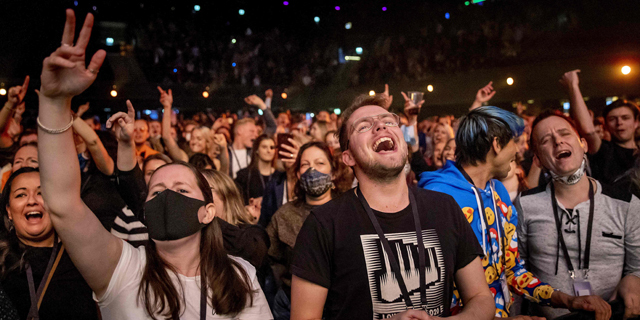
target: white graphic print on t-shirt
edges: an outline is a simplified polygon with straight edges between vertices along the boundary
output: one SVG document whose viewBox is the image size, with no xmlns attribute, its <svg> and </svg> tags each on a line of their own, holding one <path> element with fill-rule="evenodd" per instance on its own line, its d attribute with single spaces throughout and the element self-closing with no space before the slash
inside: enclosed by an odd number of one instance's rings
<svg viewBox="0 0 640 320">
<path fill-rule="evenodd" d="M 390 266 L 389 259 L 377 234 L 361 235 L 361 242 L 363 247 L 373 308 L 373 319 L 384 319 L 389 318 L 398 313 L 406 310 L 406 305 L 396 278 Z M 430 316 L 440 316 L 444 310 L 443 300 L 445 271 L 444 260 L 437 233 L 433 230 L 423 230 L 423 244 L 425 248 L 426 295 L 427 305 L 422 307 Z M 406 287 L 414 307 L 420 306 L 420 288 L 419 257 L 416 232 L 410 232 L 385 234 L 390 246 L 397 258 Z"/>
</svg>

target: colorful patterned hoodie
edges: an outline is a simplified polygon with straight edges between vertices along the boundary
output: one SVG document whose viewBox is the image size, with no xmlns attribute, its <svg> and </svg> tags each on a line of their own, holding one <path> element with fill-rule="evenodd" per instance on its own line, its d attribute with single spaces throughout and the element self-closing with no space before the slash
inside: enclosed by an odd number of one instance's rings
<svg viewBox="0 0 640 320">
<path fill-rule="evenodd" d="M 481 216 L 478 208 L 480 203 L 472 186 L 465 178 L 452 161 L 447 161 L 444 167 L 434 172 L 425 172 L 421 174 L 418 185 L 426 189 L 442 192 L 453 196 L 465 215 L 486 255 L 482 261 L 485 272 L 486 280 L 495 299 L 496 309 L 496 317 L 508 317 L 510 307 L 514 300 L 511 294 L 503 291 L 500 278 L 504 276 L 510 292 L 518 294 L 533 302 L 543 305 L 550 305 L 550 299 L 554 289 L 549 285 L 542 282 L 525 269 L 524 263 L 519 257 L 516 229 L 518 220 L 517 213 L 503 184 L 496 180 L 489 181 L 484 189 L 478 190 L 483 201 L 485 218 Z M 457 290 L 454 294 L 451 311 L 453 312 L 462 306 Z"/>
</svg>

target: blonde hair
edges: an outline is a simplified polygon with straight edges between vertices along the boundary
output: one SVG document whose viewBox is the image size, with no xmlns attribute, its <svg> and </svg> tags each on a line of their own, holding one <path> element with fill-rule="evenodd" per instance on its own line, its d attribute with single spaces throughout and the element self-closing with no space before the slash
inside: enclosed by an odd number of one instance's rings
<svg viewBox="0 0 640 320">
<path fill-rule="evenodd" d="M 201 172 L 208 182 L 213 192 L 217 193 L 217 194 L 223 203 L 225 212 L 221 213 L 220 217 L 228 223 L 233 225 L 244 224 L 253 224 L 254 219 L 244 206 L 243 199 L 241 194 L 233 180 L 227 175 L 215 170 L 202 170 Z"/>
</svg>

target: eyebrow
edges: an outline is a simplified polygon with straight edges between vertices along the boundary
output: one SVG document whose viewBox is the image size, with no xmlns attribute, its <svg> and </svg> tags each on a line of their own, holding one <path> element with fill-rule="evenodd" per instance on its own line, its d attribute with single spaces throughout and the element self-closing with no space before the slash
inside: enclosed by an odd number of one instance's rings
<svg viewBox="0 0 640 320">
<path fill-rule="evenodd" d="M 28 189 L 25 187 L 21 187 L 23 188 L 19 188 L 13 191 L 13 193 L 23 190 L 25 191 Z"/>
</svg>

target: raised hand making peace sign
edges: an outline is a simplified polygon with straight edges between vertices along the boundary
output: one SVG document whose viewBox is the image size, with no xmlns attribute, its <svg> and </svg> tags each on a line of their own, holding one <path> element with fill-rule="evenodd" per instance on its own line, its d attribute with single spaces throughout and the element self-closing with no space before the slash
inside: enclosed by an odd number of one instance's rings
<svg viewBox="0 0 640 320">
<path fill-rule="evenodd" d="M 93 56 L 88 66 L 85 68 L 85 53 L 93 26 L 94 18 L 91 13 L 87 14 L 84 24 L 79 34 L 76 44 L 74 46 L 75 20 L 74 10 L 66 9 L 66 21 L 60 47 L 48 57 L 44 59 L 41 77 L 41 87 L 40 92 L 41 96 L 52 99 L 69 99 L 74 96 L 80 94 L 90 86 L 96 78 L 98 72 L 106 56 L 105 50 L 98 50 Z"/>
</svg>

